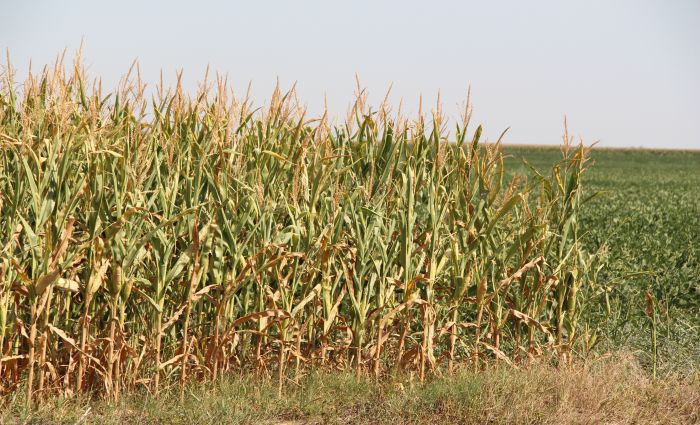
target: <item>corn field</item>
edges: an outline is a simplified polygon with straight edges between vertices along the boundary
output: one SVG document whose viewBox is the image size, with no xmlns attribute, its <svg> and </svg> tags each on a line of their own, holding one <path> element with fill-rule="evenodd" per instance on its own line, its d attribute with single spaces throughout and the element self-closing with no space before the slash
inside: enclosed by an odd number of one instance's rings
<svg viewBox="0 0 700 425">
<path fill-rule="evenodd" d="M 347 369 L 378 378 L 391 372 L 410 372 L 420 379 L 495 362 L 519 365 L 545 356 L 565 361 L 597 338 L 580 320 L 589 287 L 595 287 L 600 261 L 581 247 L 577 216 L 586 199 L 580 184 L 590 151 L 565 134 L 561 160 L 550 170 L 506 178 L 500 141 L 484 144 L 481 127 L 469 132 L 470 104 L 458 124 L 449 124 L 439 109 L 407 119 L 384 104 L 373 112 L 361 89 L 344 122 L 334 125 L 327 115 L 309 119 L 293 92 L 275 90 L 267 106 L 256 108 L 248 97 L 236 96 L 222 76 L 206 81 L 194 96 L 186 95 L 179 81 L 171 90 L 158 84 L 149 96 L 135 68 L 112 93 L 103 94 L 99 81 L 90 84 L 79 62 L 66 68 L 61 61 L 17 85 L 8 68 L 0 89 L 0 388 L 3 394 L 25 391 L 28 405 L 50 394 L 93 393 L 112 398 L 141 387 L 154 393 L 195 380 L 213 380 L 228 373 L 253 373 L 279 380 L 279 390 L 312 368 Z"/>
</svg>

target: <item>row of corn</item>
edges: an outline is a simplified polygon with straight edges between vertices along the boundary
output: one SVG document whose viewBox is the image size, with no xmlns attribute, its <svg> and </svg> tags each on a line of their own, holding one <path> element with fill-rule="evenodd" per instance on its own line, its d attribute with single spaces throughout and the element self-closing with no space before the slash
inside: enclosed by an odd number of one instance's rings
<svg viewBox="0 0 700 425">
<path fill-rule="evenodd" d="M 566 356 L 593 338 L 577 322 L 586 300 L 581 296 L 594 281 L 597 262 L 580 247 L 577 217 L 583 200 L 581 178 L 589 152 L 564 142 L 561 161 L 548 172 L 512 177 L 505 172 L 501 145 L 480 142 L 481 128 L 468 135 L 469 106 L 458 124 L 449 126 L 439 110 L 407 120 L 384 105 L 372 112 L 361 90 L 344 123 L 331 124 L 327 116 L 307 118 L 293 93 L 275 91 L 267 107 L 255 109 L 248 98 L 235 97 L 222 77 L 203 85 L 195 97 L 187 96 L 179 83 L 171 90 L 156 86 L 149 95 L 137 76 L 126 77 L 114 92 L 104 96 L 98 83 L 89 83 L 78 64 L 67 73 L 61 63 L 18 85 L 7 70 L 0 93 L 0 389 L 5 395 L 23 389 L 28 403 L 52 393 L 96 392 L 111 397 L 142 386 L 156 393 L 165 386 L 218 377 L 236 370 L 277 378 L 281 387 L 311 368 L 346 368 L 379 377 L 393 371 L 408 371 L 420 377 L 496 361 L 516 365 L 547 355 Z"/>
</svg>

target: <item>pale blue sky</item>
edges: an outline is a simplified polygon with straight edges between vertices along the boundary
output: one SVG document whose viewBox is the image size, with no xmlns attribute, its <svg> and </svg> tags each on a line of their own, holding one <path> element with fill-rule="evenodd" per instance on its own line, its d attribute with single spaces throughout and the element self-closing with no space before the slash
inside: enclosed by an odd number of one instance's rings
<svg viewBox="0 0 700 425">
<path fill-rule="evenodd" d="M 454 119 L 471 83 L 476 122 L 485 124 L 485 134 L 493 141 L 505 127 L 511 126 L 506 143 L 559 143 L 564 113 L 568 116 L 571 132 L 589 142 L 600 140 L 602 146 L 638 146 L 700 149 L 700 0 L 638 1 L 269 1 L 224 2 L 204 1 L 4 1 L 0 47 L 9 49 L 14 64 L 22 75 L 31 57 L 35 68 L 52 61 L 65 47 L 72 53 L 85 38 L 84 59 L 92 76 L 101 76 L 107 86 L 113 85 L 137 57 L 145 80 L 155 84 L 161 68 L 172 82 L 176 70 L 183 67 L 186 87 L 194 87 L 208 63 L 212 70 L 227 73 L 239 92 L 252 80 L 255 98 L 261 103 L 269 96 L 278 76 L 284 88 L 297 81 L 300 97 L 313 113 L 321 110 L 325 93 L 331 112 L 342 116 L 353 98 L 355 72 L 369 91 L 371 100 L 378 104 L 393 81 L 392 104 L 403 98 L 406 110 L 415 112 L 421 92 L 427 105 L 432 105 L 440 89 L 446 112 Z"/>
</svg>

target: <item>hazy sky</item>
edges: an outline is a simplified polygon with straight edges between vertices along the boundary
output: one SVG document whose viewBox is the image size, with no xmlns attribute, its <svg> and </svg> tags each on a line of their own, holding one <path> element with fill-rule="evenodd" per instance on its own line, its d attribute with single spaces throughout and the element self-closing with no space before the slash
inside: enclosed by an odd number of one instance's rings
<svg viewBox="0 0 700 425">
<path fill-rule="evenodd" d="M 72 53 L 84 38 L 84 60 L 92 76 L 99 76 L 111 87 L 138 57 L 144 79 L 155 84 L 161 68 L 171 81 L 176 70 L 183 67 L 186 87 L 194 87 L 206 67 L 227 74 L 237 90 L 242 91 L 252 79 L 254 96 L 260 103 L 269 97 L 277 77 L 286 89 L 296 80 L 300 97 L 313 113 L 321 110 L 325 93 L 332 112 L 342 116 L 353 98 L 356 72 L 376 105 L 393 81 L 392 104 L 403 98 L 406 111 L 417 111 L 419 93 L 424 95 L 424 105 L 433 106 L 439 89 L 448 115 L 458 119 L 458 107 L 471 83 L 475 122 L 484 123 L 485 133 L 492 141 L 510 125 L 506 143 L 559 143 L 565 113 L 572 133 L 589 142 L 600 140 L 602 146 L 627 146 L 700 148 L 700 0 L 636 1 L 322 1 L 61 1 L 11 0 L 3 4 L 0 47 L 10 49 L 12 61 L 22 75 L 31 58 L 35 68 L 52 61 L 65 48 Z"/>
</svg>

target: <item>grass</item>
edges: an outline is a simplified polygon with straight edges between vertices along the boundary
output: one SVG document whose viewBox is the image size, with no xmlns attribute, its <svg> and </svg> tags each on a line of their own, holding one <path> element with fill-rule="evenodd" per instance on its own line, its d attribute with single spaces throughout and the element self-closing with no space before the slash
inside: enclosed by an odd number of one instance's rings
<svg viewBox="0 0 700 425">
<path fill-rule="evenodd" d="M 278 398 L 276 382 L 251 377 L 230 375 L 213 383 L 188 385 L 185 401 L 179 404 L 177 386 L 156 398 L 144 392 L 133 394 L 116 403 L 104 400 L 91 400 L 81 397 L 66 399 L 53 398 L 32 411 L 24 410 L 22 402 L 16 402 L 0 416 L 2 423 L 166 424 L 265 423 L 273 424 L 354 423 L 395 424 L 461 423 L 466 424 L 500 423 L 505 424 L 581 424 L 600 423 L 633 424 L 639 423 L 694 424 L 700 419 L 700 375 L 668 376 L 653 382 L 632 356 L 620 354 L 560 369 L 541 364 L 519 369 L 503 366 L 492 366 L 477 374 L 464 368 L 453 375 L 432 379 L 424 385 L 406 376 L 394 376 L 378 382 L 368 378 L 359 378 L 348 372 L 312 372 Z"/>
</svg>

